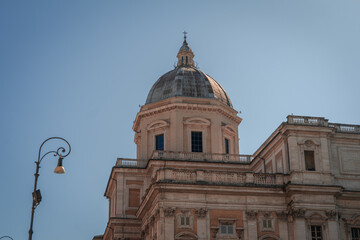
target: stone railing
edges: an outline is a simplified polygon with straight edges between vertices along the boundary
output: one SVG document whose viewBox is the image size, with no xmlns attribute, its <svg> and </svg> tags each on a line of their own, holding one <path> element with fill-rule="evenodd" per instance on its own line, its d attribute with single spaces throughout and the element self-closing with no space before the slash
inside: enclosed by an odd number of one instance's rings
<svg viewBox="0 0 360 240">
<path fill-rule="evenodd" d="M 292 124 L 307 125 L 324 126 L 328 126 L 328 120 L 322 117 L 316 117 L 298 116 L 290 115 L 288 116 L 287 117 L 287 123 Z"/>
<path fill-rule="evenodd" d="M 118 158 L 116 164 L 117 167 L 121 167 L 136 168 L 142 168 L 146 167 L 148 160 L 138 159 L 130 159 Z"/>
<path fill-rule="evenodd" d="M 335 128 L 336 132 L 353 133 L 360 133 L 360 125 L 343 124 L 333 123 L 329 123 L 327 119 L 320 117 L 316 117 L 298 116 L 291 115 L 287 116 L 287 123 L 292 124 L 305 125 L 322 126 Z"/>
<path fill-rule="evenodd" d="M 263 185 L 282 185 L 286 180 L 285 175 L 281 174 L 266 174 L 247 172 L 229 172 L 200 170 L 176 169 L 164 168 L 158 170 L 152 182 L 167 181 L 176 182 L 203 183 L 231 185 L 244 185 L 248 184 Z"/>
<path fill-rule="evenodd" d="M 257 184 L 268 184 L 272 185 L 276 184 L 276 174 L 268 174 L 258 173 L 254 173 L 254 183 Z"/>
<path fill-rule="evenodd" d="M 192 161 L 190 160 L 211 161 L 233 163 L 250 163 L 253 159 L 251 155 L 226 154 L 214 153 L 206 153 L 188 152 L 184 152 L 164 151 L 154 151 L 152 155 L 151 159 L 157 159 L 178 160 L 187 160 Z"/>
<path fill-rule="evenodd" d="M 329 127 L 331 127 L 335 128 L 337 132 L 354 133 L 360 133 L 360 126 L 358 125 L 343 124 L 329 123 Z"/>
</svg>

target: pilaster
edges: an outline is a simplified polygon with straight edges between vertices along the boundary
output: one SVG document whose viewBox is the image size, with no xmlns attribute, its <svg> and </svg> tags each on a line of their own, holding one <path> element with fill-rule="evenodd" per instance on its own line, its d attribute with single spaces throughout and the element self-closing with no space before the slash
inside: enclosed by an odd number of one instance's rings
<svg viewBox="0 0 360 240">
<path fill-rule="evenodd" d="M 116 186 L 116 201 L 115 212 L 116 216 L 125 216 L 125 188 L 124 175 L 119 175 L 121 174 L 117 175 Z"/>
<path fill-rule="evenodd" d="M 250 210 L 252 211 L 247 211 L 245 212 L 247 217 L 247 222 L 248 230 L 247 228 L 248 234 L 248 239 L 251 240 L 256 240 L 258 239 L 257 232 L 257 212 Z"/>
<path fill-rule="evenodd" d="M 329 240 L 335 240 L 339 239 L 339 232 L 338 225 L 336 219 L 337 215 L 336 211 L 332 211 L 327 211 L 325 212 L 327 217 L 328 217 L 328 222 L 329 236 Z"/>
<path fill-rule="evenodd" d="M 277 212 L 278 221 L 279 229 L 279 235 L 281 240 L 286 240 L 290 239 L 288 237 L 288 217 L 287 212 L 283 211 L 279 212 Z"/>
<path fill-rule="evenodd" d="M 293 135 L 289 135 L 288 138 L 289 153 L 290 171 L 299 171 L 300 169 L 299 161 L 298 156 L 298 150 L 297 137 Z"/>
<path fill-rule="evenodd" d="M 163 229 L 164 234 L 162 235 L 165 237 L 160 240 L 174 240 L 174 217 L 175 209 L 173 208 L 165 208 L 164 211 L 164 229 Z"/>
<path fill-rule="evenodd" d="M 291 209 L 289 212 L 289 214 L 293 222 L 294 240 L 302 240 L 307 239 L 306 236 L 307 231 L 306 230 L 305 213 L 306 212 L 305 209 Z"/>
<path fill-rule="evenodd" d="M 208 213 L 207 209 L 201 208 L 195 211 L 197 218 L 197 232 L 198 240 L 205 240 L 209 239 L 209 236 L 207 234 L 207 211 Z"/>
</svg>

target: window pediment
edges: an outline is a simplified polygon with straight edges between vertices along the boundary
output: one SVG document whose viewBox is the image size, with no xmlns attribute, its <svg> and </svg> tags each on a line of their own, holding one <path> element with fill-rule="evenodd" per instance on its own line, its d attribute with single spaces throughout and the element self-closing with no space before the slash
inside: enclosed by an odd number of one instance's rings
<svg viewBox="0 0 360 240">
<path fill-rule="evenodd" d="M 259 236 L 259 240 L 277 240 L 281 239 L 277 236 L 273 234 L 267 234 L 265 235 L 264 235 L 260 237 Z"/>
<path fill-rule="evenodd" d="M 231 134 L 236 134 L 236 130 L 232 125 L 226 124 L 228 125 L 222 126 L 223 131 L 225 131 Z"/>
<path fill-rule="evenodd" d="M 181 240 L 183 239 L 186 240 L 184 239 L 189 240 L 194 240 L 198 239 L 197 235 L 191 232 L 181 232 L 179 233 L 175 236 L 175 239 L 177 240 Z"/>
<path fill-rule="evenodd" d="M 304 140 L 297 143 L 300 145 L 304 145 L 307 148 L 315 148 L 320 146 L 320 144 L 317 140 L 311 139 L 312 140 L 306 139 L 308 140 Z"/>
<path fill-rule="evenodd" d="M 316 212 L 317 213 L 313 213 L 310 215 L 305 217 L 309 225 L 310 224 L 321 224 L 325 222 L 327 218 L 326 216 Z"/>
<path fill-rule="evenodd" d="M 360 226 L 360 214 L 355 214 L 348 220 L 347 221 L 348 223 L 352 225 Z"/>
<path fill-rule="evenodd" d="M 184 125 L 185 124 L 191 125 L 189 124 L 199 125 L 210 126 L 211 124 L 211 122 L 207 119 L 199 117 L 194 117 L 192 118 L 187 119 L 184 121 Z"/>
<path fill-rule="evenodd" d="M 151 123 L 147 126 L 147 130 L 157 129 L 160 128 L 169 126 L 169 123 L 166 121 L 162 120 L 158 120 L 156 121 L 155 121 Z"/>
</svg>

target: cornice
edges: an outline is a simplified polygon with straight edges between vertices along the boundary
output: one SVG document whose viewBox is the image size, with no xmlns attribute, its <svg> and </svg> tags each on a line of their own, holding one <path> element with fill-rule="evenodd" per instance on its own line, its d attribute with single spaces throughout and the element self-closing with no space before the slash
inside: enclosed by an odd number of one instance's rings
<svg viewBox="0 0 360 240">
<path fill-rule="evenodd" d="M 213 112 L 217 112 L 221 114 L 235 122 L 236 124 L 240 124 L 242 120 L 241 118 L 236 115 L 237 113 L 236 111 L 227 107 L 220 105 L 210 105 L 200 104 L 180 103 L 171 103 L 164 106 L 161 106 L 154 108 L 146 110 L 141 110 L 138 113 L 134 122 L 133 128 L 134 132 L 138 127 L 139 123 L 142 118 L 153 116 L 160 113 L 168 112 L 172 110 L 178 110 L 176 109 L 183 110 L 202 111 Z"/>
</svg>

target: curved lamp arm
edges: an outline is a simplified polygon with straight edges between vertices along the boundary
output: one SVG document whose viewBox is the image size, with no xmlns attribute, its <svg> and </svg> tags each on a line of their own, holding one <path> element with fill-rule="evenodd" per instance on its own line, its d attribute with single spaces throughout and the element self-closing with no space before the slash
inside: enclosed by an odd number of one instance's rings
<svg viewBox="0 0 360 240">
<path fill-rule="evenodd" d="M 39 149 L 38 160 L 39 164 L 45 156 L 53 152 L 54 156 L 58 156 L 64 158 L 69 155 L 71 151 L 71 147 L 68 141 L 63 138 L 59 137 L 53 137 L 46 139 L 41 145 Z M 56 139 L 64 141 L 67 144 L 68 148 L 68 152 L 65 154 L 61 154 L 61 152 L 64 153 L 66 152 L 66 149 L 63 147 L 59 147 L 56 151 L 54 150 L 50 151 L 46 153 L 41 156 L 41 153 L 43 145 L 50 140 L 53 140 L 51 139 Z"/>
<path fill-rule="evenodd" d="M 0 238 L 0 239 L 5 238 L 11 238 L 9 239 L 14 240 L 12 237 L 8 236 L 3 236 L 1 237 Z"/>
</svg>

